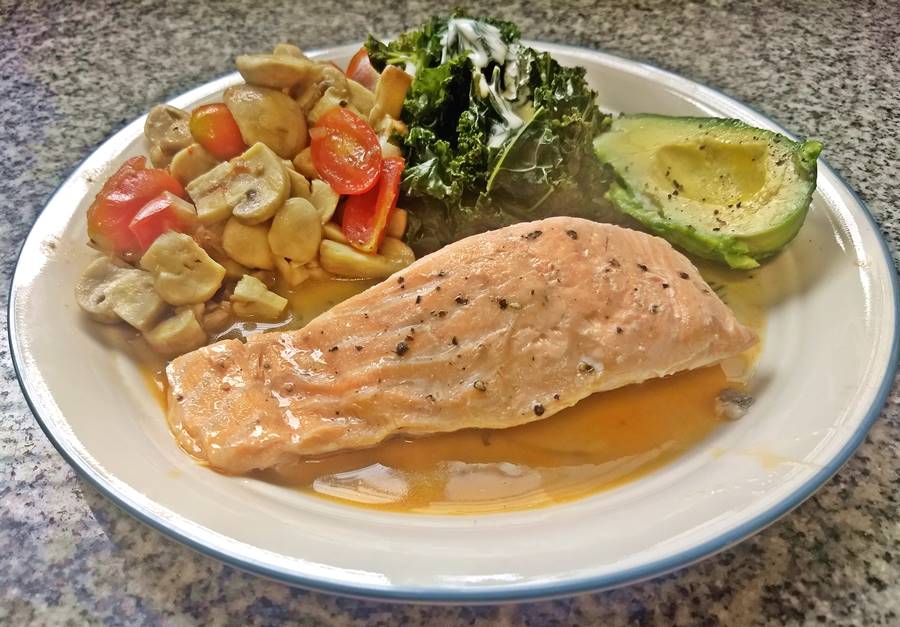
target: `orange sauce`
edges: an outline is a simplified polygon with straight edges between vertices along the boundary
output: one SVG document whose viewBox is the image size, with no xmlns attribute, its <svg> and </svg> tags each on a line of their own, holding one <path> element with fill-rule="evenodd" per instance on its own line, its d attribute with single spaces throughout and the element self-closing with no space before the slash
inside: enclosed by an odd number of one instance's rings
<svg viewBox="0 0 900 627">
<path fill-rule="evenodd" d="M 514 428 L 499 430 L 466 430 L 418 439 L 398 438 L 371 449 L 343 453 L 317 459 L 303 460 L 256 474 L 261 478 L 341 502 L 385 510 L 441 514 L 494 512 L 545 506 L 578 498 L 621 484 L 667 463 L 707 436 L 719 423 L 715 410 L 715 397 L 727 384 L 722 368 L 715 366 L 592 396 L 550 418 Z"/>
<path fill-rule="evenodd" d="M 465 514 L 507 511 L 545 506 L 580 498 L 629 482 L 674 460 L 706 438 L 721 422 L 715 411 L 715 399 L 724 388 L 738 386 L 747 378 L 759 351 L 757 347 L 730 363 L 679 374 L 591 396 L 552 417 L 515 428 L 500 430 L 467 430 L 417 439 L 397 438 L 370 449 L 301 460 L 259 473 L 253 476 L 334 501 L 387 511 L 438 514 Z M 289 294 L 292 317 L 278 328 L 297 328 L 340 301 L 368 287 L 372 282 L 308 281 Z M 758 281 L 720 271 L 708 280 L 741 320 L 763 335 L 765 307 Z M 165 407 L 164 379 L 157 370 L 147 372 L 148 385 Z M 261 328 L 246 324 L 228 331 L 232 336 Z"/>
</svg>

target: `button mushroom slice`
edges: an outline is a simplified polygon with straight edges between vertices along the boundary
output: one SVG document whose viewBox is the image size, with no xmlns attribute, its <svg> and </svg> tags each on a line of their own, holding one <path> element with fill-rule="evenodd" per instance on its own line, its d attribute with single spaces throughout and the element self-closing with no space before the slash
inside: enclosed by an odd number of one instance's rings
<svg viewBox="0 0 900 627">
<path fill-rule="evenodd" d="M 81 308 L 96 321 L 107 324 L 114 324 L 121 320 L 115 310 L 115 304 L 110 295 L 110 289 L 129 269 L 135 270 L 125 263 L 110 257 L 103 256 L 96 259 L 87 266 L 75 286 L 76 301 Z"/>
<path fill-rule="evenodd" d="M 221 222 L 213 224 L 197 226 L 192 235 L 196 242 L 209 254 L 212 259 L 224 267 L 226 271 L 226 278 L 236 280 L 250 271 L 248 269 L 229 257 L 223 246 L 223 236 L 226 223 Z"/>
<path fill-rule="evenodd" d="M 374 104 L 369 114 L 369 122 L 375 127 L 386 115 L 394 119 L 399 119 L 407 91 L 412 81 L 412 77 L 396 66 L 388 65 L 381 74 L 376 85 L 374 97 Z"/>
<path fill-rule="evenodd" d="M 163 168 L 167 167 L 175 154 L 190 145 L 193 141 L 189 128 L 190 113 L 168 105 L 157 105 L 151 109 L 147 116 L 144 127 L 144 134 L 150 145 L 150 151 L 151 161 L 155 167 Z"/>
<path fill-rule="evenodd" d="M 327 182 L 319 179 L 314 179 L 311 184 L 311 191 L 309 199 L 318 212 L 322 224 L 329 222 L 335 213 L 340 197 Z"/>
<path fill-rule="evenodd" d="M 275 255 L 287 258 L 299 263 L 305 263 L 315 258 L 322 238 L 322 226 L 318 211 L 308 200 L 301 198 L 292 198 L 287 200 L 283 206 L 273 218 L 271 227 L 268 232 L 268 246 Z"/>
<path fill-rule="evenodd" d="M 160 318 L 167 309 L 167 305 L 158 294 L 155 289 L 153 276 L 148 272 L 135 269 L 125 270 L 109 288 L 108 295 L 113 304 L 113 310 L 117 316 L 138 330 L 145 331 L 151 328 Z"/>
<path fill-rule="evenodd" d="M 349 242 L 344 234 L 340 225 L 329 221 L 323 227 L 323 237 L 330 240 L 343 244 L 349 245 Z"/>
<path fill-rule="evenodd" d="M 178 151 L 173 157 L 168 167 L 169 171 L 182 185 L 186 185 L 195 179 L 211 170 L 221 162 L 214 157 L 199 144 L 194 143 Z"/>
<path fill-rule="evenodd" d="M 294 98 L 306 115 L 322 97 L 329 88 L 333 88 L 333 94 L 349 101 L 351 95 L 347 77 L 337 67 L 326 63 L 316 63 L 317 73 L 311 77 L 310 81 L 295 85 L 290 91 L 290 95 Z"/>
<path fill-rule="evenodd" d="M 303 175 L 293 169 L 289 169 L 288 172 L 291 188 L 290 196 L 295 197 L 304 198 L 308 200 L 311 198 L 311 192 L 310 181 Z"/>
<path fill-rule="evenodd" d="M 140 261 L 141 267 L 153 274 L 155 291 L 167 302 L 175 306 L 202 303 L 210 299 L 220 287 L 225 276 L 225 268 L 216 262 L 188 235 L 170 231 L 157 238 L 144 254 Z"/>
<path fill-rule="evenodd" d="M 238 56 L 235 61 L 238 70 L 247 84 L 278 89 L 289 89 L 299 84 L 308 84 L 313 82 L 320 71 L 317 63 L 306 58 L 283 54 L 252 54 Z"/>
<path fill-rule="evenodd" d="M 220 302 L 214 301 L 209 301 L 206 304 L 203 312 L 199 320 L 200 324 L 207 333 L 219 333 L 225 330 L 231 324 L 232 320 L 231 305 L 229 301 L 224 301 Z"/>
<path fill-rule="evenodd" d="M 347 81 L 350 103 L 360 112 L 363 117 L 367 117 L 372 109 L 375 100 L 374 93 L 359 83 L 353 80 L 348 78 Z"/>
<path fill-rule="evenodd" d="M 207 343 L 208 338 L 206 333 L 198 321 L 194 312 L 190 307 L 179 308 L 171 317 L 164 320 L 148 331 L 144 332 L 144 337 L 148 344 L 157 352 L 168 357 L 173 357 L 199 348 Z"/>
<path fill-rule="evenodd" d="M 308 141 L 307 125 L 302 111 L 296 102 L 278 90 L 251 85 L 236 85 L 226 89 L 224 93 L 224 101 L 239 127 L 244 142 L 251 146 L 259 141 L 269 147 L 282 158 L 291 159 L 307 146 Z"/>
<path fill-rule="evenodd" d="M 323 239 L 320 245 L 319 254 L 319 261 L 324 269 L 330 273 L 349 278 L 364 278 L 383 279 L 409 265 L 405 259 L 401 259 L 397 252 L 391 249 L 394 259 L 382 254 L 369 254 L 361 252 L 348 245 L 327 239 Z"/>
<path fill-rule="evenodd" d="M 346 108 L 357 114 L 360 114 L 359 110 L 352 104 L 347 93 L 335 87 L 329 87 L 307 114 L 308 121 L 315 124 L 321 116 L 331 110 L 339 107 Z"/>
<path fill-rule="evenodd" d="M 310 269 L 304 264 L 279 256 L 275 256 L 274 261 L 275 267 L 279 275 L 286 284 L 291 288 L 296 287 L 312 276 Z"/>
<path fill-rule="evenodd" d="M 395 208 L 392 212 L 385 231 L 386 235 L 398 239 L 402 239 L 406 231 L 408 220 L 408 215 L 407 211 L 401 208 Z"/>
<path fill-rule="evenodd" d="M 253 319 L 274 320 L 279 318 L 283 313 L 288 303 L 286 299 L 269 290 L 263 282 L 253 276 L 245 275 L 237 284 L 231 297 L 232 310 L 236 316 Z"/>
<path fill-rule="evenodd" d="M 302 151 L 293 159 L 293 163 L 297 171 L 308 179 L 318 179 L 320 178 L 312 160 L 312 156 L 311 149 L 308 147 Z"/>
<path fill-rule="evenodd" d="M 223 248 L 230 258 L 248 268 L 269 269 L 273 268 L 272 252 L 270 251 L 268 235 L 270 229 L 268 224 L 247 225 L 232 217 L 225 225 L 222 242 Z"/>
<path fill-rule="evenodd" d="M 405 267 L 411 264 L 415 261 L 415 255 L 411 248 L 399 239 L 394 237 L 384 237 L 383 241 L 379 249 L 379 255 L 383 256 L 394 263 L 401 264 L 401 267 Z"/>
<path fill-rule="evenodd" d="M 301 49 L 293 44 L 283 43 L 277 43 L 273 50 L 273 55 L 280 56 L 286 56 L 301 59 L 308 59 Z"/>
<path fill-rule="evenodd" d="M 322 281 L 326 280 L 330 280 L 334 278 L 334 275 L 323 268 L 319 262 L 321 260 L 315 260 L 305 263 L 304 267 L 309 273 L 309 278 Z M 321 252 L 321 245 L 320 250 Z"/>
<path fill-rule="evenodd" d="M 206 224 L 227 220 L 232 214 L 248 225 L 266 221 L 281 207 L 288 195 L 290 184 L 287 171 L 279 157 L 263 143 L 256 143 L 240 156 L 217 166 L 207 173 L 193 180 L 186 188 L 196 207 L 199 221 Z"/>
</svg>

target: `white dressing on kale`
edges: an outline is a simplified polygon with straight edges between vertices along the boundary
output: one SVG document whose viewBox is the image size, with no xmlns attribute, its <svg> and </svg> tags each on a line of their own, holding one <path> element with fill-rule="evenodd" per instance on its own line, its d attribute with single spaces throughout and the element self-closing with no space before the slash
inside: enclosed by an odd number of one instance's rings
<svg viewBox="0 0 900 627">
<path fill-rule="evenodd" d="M 507 56 L 507 46 L 504 42 L 500 30 L 491 24 L 469 18 L 453 18 L 448 21 L 446 30 L 441 37 L 442 54 L 441 63 L 445 63 L 451 58 L 461 53 L 466 53 L 474 66 L 479 69 L 483 69 L 492 61 L 500 65 L 505 63 Z"/>
</svg>

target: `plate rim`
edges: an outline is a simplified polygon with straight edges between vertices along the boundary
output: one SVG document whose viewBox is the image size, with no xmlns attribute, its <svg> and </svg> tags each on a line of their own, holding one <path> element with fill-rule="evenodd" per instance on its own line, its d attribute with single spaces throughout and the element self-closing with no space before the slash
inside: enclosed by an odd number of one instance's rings
<svg viewBox="0 0 900 627">
<path fill-rule="evenodd" d="M 339 595 L 384 601 L 402 601 L 418 603 L 489 603 L 556 598 L 613 588 L 657 577 L 691 565 L 729 548 L 766 528 L 799 506 L 840 470 L 862 443 L 883 409 L 894 382 L 900 356 L 900 281 L 893 255 L 885 237 L 867 204 L 844 178 L 821 157 L 818 165 L 835 178 L 862 210 L 863 217 L 875 234 L 882 260 L 888 269 L 890 296 L 894 315 L 889 358 L 877 390 L 862 420 L 844 446 L 821 468 L 794 491 L 752 518 L 725 532 L 673 555 L 610 573 L 543 583 L 484 589 L 457 587 L 426 588 L 390 585 L 382 586 L 350 584 L 308 576 L 249 558 L 243 558 L 203 540 L 202 534 L 175 529 L 162 518 L 143 510 L 119 492 L 113 481 L 81 463 L 69 448 L 70 444 L 53 433 L 31 397 L 23 371 L 26 363 L 18 351 L 15 313 L 22 253 L 32 238 L 34 229 L 49 204 L 78 173 L 86 161 L 115 139 L 117 135 L 144 116 L 140 116 L 117 129 L 76 164 L 47 198 L 31 224 L 19 248 L 7 293 L 7 336 L 13 369 L 26 403 L 42 431 L 67 463 L 105 497 L 142 523 L 192 549 L 240 570 L 291 585 Z M 653 75 L 667 77 L 711 91 L 730 103 L 751 111 L 789 138 L 796 139 L 777 120 L 713 87 L 652 64 L 594 48 L 535 40 L 524 40 L 544 50 L 577 53 L 603 57 L 648 70 Z M 350 43 L 308 51 L 311 56 L 323 56 L 357 48 L 359 44 Z M 182 98 L 194 91 L 238 74 L 234 71 L 208 81 L 170 98 L 166 102 Z"/>
</svg>

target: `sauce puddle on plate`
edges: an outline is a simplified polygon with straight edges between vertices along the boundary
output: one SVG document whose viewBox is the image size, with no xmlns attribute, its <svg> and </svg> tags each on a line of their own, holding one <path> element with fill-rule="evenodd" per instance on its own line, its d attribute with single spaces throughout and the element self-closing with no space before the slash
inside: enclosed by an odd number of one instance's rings
<svg viewBox="0 0 900 627">
<path fill-rule="evenodd" d="M 343 503 L 388 511 L 436 514 L 465 514 L 499 512 L 547 506 L 580 498 L 626 483 L 667 464 L 703 440 L 722 423 L 715 410 L 716 398 L 724 388 L 740 386 L 748 377 L 759 351 L 757 347 L 730 363 L 679 374 L 591 396 L 552 417 L 515 428 L 499 430 L 467 430 L 416 439 L 397 438 L 370 449 L 301 460 L 251 475 L 257 478 Z M 290 295 L 292 320 L 265 328 L 298 329 L 321 312 L 369 286 L 372 282 L 308 281 Z M 707 279 L 742 321 L 763 335 L 765 305 L 756 280 L 718 272 Z M 165 406 L 161 370 L 147 368 L 147 383 Z M 222 335 L 233 338 L 265 327 L 241 324 Z"/>
</svg>

